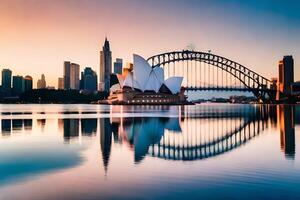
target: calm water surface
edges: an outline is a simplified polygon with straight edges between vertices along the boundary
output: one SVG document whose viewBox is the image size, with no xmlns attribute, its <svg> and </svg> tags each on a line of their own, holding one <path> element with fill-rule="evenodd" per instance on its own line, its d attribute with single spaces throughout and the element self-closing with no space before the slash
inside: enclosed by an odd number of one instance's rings
<svg viewBox="0 0 300 200">
<path fill-rule="evenodd" d="M 194 199 L 257 199 L 300 199 L 300 187 L 300 106 L 271 106 L 216 104 L 203 104 L 194 106 L 116 106 L 94 105 L 0 105 L 1 132 L 0 137 L 0 199 L 16 200 L 55 199 L 181 199 L 185 198 Z"/>
</svg>

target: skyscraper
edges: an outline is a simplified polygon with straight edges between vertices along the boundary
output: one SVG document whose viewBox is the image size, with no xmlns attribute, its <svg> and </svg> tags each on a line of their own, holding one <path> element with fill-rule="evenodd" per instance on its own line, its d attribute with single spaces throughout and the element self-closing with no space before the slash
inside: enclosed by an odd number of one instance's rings
<svg viewBox="0 0 300 200">
<path fill-rule="evenodd" d="M 71 65 L 70 61 L 65 61 L 64 64 L 64 77 L 63 75 L 64 81 L 64 89 L 70 89 L 70 71 Z"/>
<path fill-rule="evenodd" d="M 79 74 L 80 72 L 80 65 L 79 65 L 75 63 L 71 63 L 70 70 L 70 89 L 79 90 L 80 88 Z"/>
<path fill-rule="evenodd" d="M 12 71 L 8 69 L 3 69 L 2 72 L 2 88 L 5 89 L 11 89 L 11 83 Z"/>
<path fill-rule="evenodd" d="M 46 87 L 46 83 L 45 76 L 43 73 L 41 76 L 41 80 L 40 78 L 37 82 L 37 89 L 45 89 Z"/>
<path fill-rule="evenodd" d="M 64 78 L 59 77 L 58 80 L 58 88 L 59 90 L 63 90 L 64 88 Z"/>
<path fill-rule="evenodd" d="M 279 71 L 278 88 L 278 92 L 281 93 L 277 95 L 277 98 L 278 100 L 280 95 L 287 96 L 289 96 L 291 93 L 291 85 L 294 81 L 294 61 L 292 56 L 284 56 L 283 60 L 279 61 Z"/>
<path fill-rule="evenodd" d="M 25 93 L 27 91 L 29 91 L 33 89 L 33 80 L 31 76 L 27 75 L 26 77 L 25 75 L 24 82 L 24 89 Z"/>
<path fill-rule="evenodd" d="M 117 74 L 122 74 L 123 60 L 120 58 L 116 58 L 116 61 L 114 63 L 114 73 Z"/>
<path fill-rule="evenodd" d="M 86 67 L 83 72 L 81 72 L 80 89 L 92 92 L 97 90 L 97 76 L 96 72 L 91 69 L 90 67 Z"/>
<path fill-rule="evenodd" d="M 14 94 L 18 95 L 24 92 L 25 91 L 24 82 L 24 78 L 21 76 L 13 76 L 13 90 Z"/>
<path fill-rule="evenodd" d="M 110 50 L 110 46 L 109 42 L 106 37 L 105 40 L 105 42 L 102 50 L 100 53 L 100 76 L 99 74 L 100 83 L 103 83 L 104 85 L 104 89 L 105 91 L 109 91 L 110 82 L 109 84 L 110 75 L 112 71 L 112 53 Z M 99 89 L 101 89 L 100 87 Z"/>
</svg>

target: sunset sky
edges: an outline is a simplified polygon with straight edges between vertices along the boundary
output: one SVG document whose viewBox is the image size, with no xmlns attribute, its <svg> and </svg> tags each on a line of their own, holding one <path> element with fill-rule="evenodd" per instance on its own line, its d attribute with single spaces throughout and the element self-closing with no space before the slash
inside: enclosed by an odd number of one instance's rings
<svg viewBox="0 0 300 200">
<path fill-rule="evenodd" d="M 196 50 L 203 51 L 210 50 L 214 53 L 236 61 L 269 78 L 277 76 L 277 62 L 285 55 L 293 55 L 295 60 L 295 79 L 300 81 L 300 1 L 294 0 L 253 0 L 249 1 L 229 0 L 153 0 L 149 1 L 139 0 L 0 0 L 0 68 L 10 68 L 14 75 L 32 75 L 35 83 L 42 73 L 46 75 L 47 85 L 57 86 L 57 78 L 63 75 L 63 61 L 68 60 L 80 64 L 82 69 L 88 65 L 99 72 L 99 52 L 102 47 L 106 35 L 111 43 L 113 59 L 117 57 L 123 58 L 125 62 L 132 61 L 132 53 L 138 53 L 146 58 L 165 51 L 182 50 L 189 44 L 195 44 Z"/>
</svg>

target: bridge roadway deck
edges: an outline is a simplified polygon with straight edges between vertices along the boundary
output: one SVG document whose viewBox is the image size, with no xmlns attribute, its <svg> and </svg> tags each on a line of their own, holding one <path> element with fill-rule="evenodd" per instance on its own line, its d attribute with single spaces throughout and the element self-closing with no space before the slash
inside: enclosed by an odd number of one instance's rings
<svg viewBox="0 0 300 200">
<path fill-rule="evenodd" d="M 237 87 L 192 87 L 188 86 L 190 87 L 182 87 L 186 90 L 191 91 L 202 91 L 200 90 L 206 91 L 210 90 L 215 91 L 240 91 L 247 92 L 258 91 L 271 92 L 274 90 L 268 89 L 251 88 L 244 88 L 246 87 L 241 88 Z"/>
</svg>

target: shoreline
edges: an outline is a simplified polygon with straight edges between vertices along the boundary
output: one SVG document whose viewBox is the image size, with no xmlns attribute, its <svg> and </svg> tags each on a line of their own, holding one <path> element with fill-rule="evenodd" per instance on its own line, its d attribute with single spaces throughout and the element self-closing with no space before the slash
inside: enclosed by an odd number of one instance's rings
<svg viewBox="0 0 300 200">
<path fill-rule="evenodd" d="M 207 101 L 209 102 L 203 102 L 199 103 L 197 102 L 193 102 L 174 104 L 153 104 L 149 103 L 139 104 L 128 103 L 120 104 L 110 104 L 106 102 L 66 102 L 62 103 L 54 102 L 39 102 L 41 103 L 35 102 L 19 102 L 15 103 L 9 102 L 0 102 L 0 105 L 27 105 L 31 104 L 36 105 L 45 105 L 49 104 L 54 105 L 62 105 L 66 104 L 70 105 L 72 104 L 76 105 L 80 104 L 89 105 L 121 105 L 128 106 L 126 105 L 133 106 L 149 106 L 147 105 L 155 106 L 155 105 L 160 106 L 164 106 L 189 105 L 204 105 L 208 103 L 211 104 L 222 104 L 241 105 L 300 105 L 300 102 L 294 103 L 281 103 L 283 102 L 277 103 L 240 103 L 220 102 L 211 102 Z"/>
</svg>

